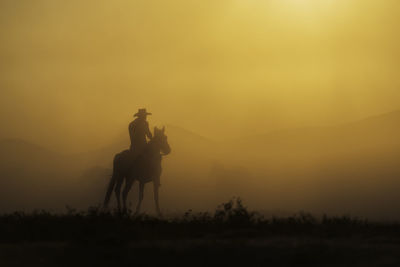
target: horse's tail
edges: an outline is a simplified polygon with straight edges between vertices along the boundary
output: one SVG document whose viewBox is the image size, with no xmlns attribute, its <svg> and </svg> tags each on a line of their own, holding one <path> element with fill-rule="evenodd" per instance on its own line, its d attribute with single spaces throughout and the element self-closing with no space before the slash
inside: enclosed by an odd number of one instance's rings
<svg viewBox="0 0 400 267">
<path fill-rule="evenodd" d="M 110 180 L 105 197 L 103 207 L 105 208 L 108 206 L 111 196 L 113 190 L 115 186 L 117 179 L 118 176 L 116 172 L 116 162 L 119 155 L 120 154 L 117 154 L 114 159 L 113 164 L 113 173 Z"/>
</svg>

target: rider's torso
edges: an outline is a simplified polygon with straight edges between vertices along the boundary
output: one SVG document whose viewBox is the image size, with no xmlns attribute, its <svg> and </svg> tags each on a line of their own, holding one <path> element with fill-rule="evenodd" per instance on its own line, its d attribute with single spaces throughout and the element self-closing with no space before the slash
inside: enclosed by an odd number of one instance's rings
<svg viewBox="0 0 400 267">
<path fill-rule="evenodd" d="M 132 146 L 140 150 L 141 149 L 145 146 L 147 142 L 146 138 L 146 134 L 148 130 L 148 122 L 144 120 L 139 119 L 135 119 L 129 126 L 129 131 L 131 143 Z"/>
</svg>

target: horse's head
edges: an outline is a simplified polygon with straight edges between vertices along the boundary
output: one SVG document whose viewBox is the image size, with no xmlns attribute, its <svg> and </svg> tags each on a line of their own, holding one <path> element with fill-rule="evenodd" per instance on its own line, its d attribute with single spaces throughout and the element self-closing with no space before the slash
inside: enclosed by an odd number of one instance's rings
<svg viewBox="0 0 400 267">
<path fill-rule="evenodd" d="M 154 129 L 154 136 L 152 140 L 159 148 L 163 155 L 168 155 L 171 151 L 171 149 L 167 140 L 167 136 L 165 134 L 165 127 L 161 128 L 163 129 L 158 129 L 156 126 Z"/>
</svg>

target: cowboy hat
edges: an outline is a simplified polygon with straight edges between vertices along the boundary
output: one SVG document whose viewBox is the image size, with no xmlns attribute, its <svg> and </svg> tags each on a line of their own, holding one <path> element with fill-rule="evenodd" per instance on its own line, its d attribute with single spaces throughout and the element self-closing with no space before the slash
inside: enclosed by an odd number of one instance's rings
<svg viewBox="0 0 400 267">
<path fill-rule="evenodd" d="M 148 113 L 144 107 L 143 109 L 139 109 L 137 113 L 133 115 L 135 116 L 133 117 L 137 117 L 141 115 L 152 115 L 152 113 Z"/>
</svg>

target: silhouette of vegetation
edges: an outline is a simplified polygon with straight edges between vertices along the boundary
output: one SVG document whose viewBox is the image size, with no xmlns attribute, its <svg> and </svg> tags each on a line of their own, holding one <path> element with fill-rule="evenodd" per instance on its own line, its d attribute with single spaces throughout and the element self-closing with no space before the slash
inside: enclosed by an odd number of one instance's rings
<svg viewBox="0 0 400 267">
<path fill-rule="evenodd" d="M 124 215 L 117 211 L 105 211 L 97 207 L 91 207 L 86 211 L 78 211 L 67 206 L 64 214 L 56 214 L 43 210 L 39 210 L 32 213 L 17 212 L 0 215 L 0 241 L 39 241 L 92 240 L 107 239 L 111 235 L 123 241 L 168 238 L 177 239 L 210 236 L 210 234 L 217 238 L 226 238 L 225 232 L 229 232 L 233 238 L 242 235 L 243 228 L 250 231 L 244 233 L 244 237 L 250 237 L 246 234 L 253 233 L 252 238 L 260 238 L 283 235 L 296 235 L 301 234 L 349 237 L 349 235 L 370 235 L 391 233 L 393 237 L 400 237 L 400 224 L 396 222 L 390 223 L 370 222 L 364 219 L 354 218 L 348 216 L 334 217 L 324 216 L 317 218 L 308 213 L 303 212 L 289 217 L 279 217 L 266 218 L 259 213 L 247 209 L 240 198 L 235 198 L 218 206 L 214 213 L 204 212 L 194 213 L 191 209 L 180 217 L 162 218 L 144 214 L 134 215 L 130 208 Z"/>
<path fill-rule="evenodd" d="M 130 209 L 124 215 L 116 211 L 105 211 L 100 208 L 92 207 L 85 211 L 79 211 L 69 207 L 63 214 L 56 214 L 41 209 L 32 213 L 17 212 L 0 215 L 0 247 L 5 251 L 0 258 L 0 266 L 24 264 L 35 262 L 40 262 L 40 266 L 65 265 L 98 265 L 103 266 L 115 263 L 147 265 L 157 265 L 166 261 L 175 262 L 179 265 L 218 265 L 222 264 L 241 265 L 277 264 L 281 267 L 299 263 L 306 264 L 348 264 L 364 266 L 387 263 L 394 264 L 400 262 L 400 223 L 370 222 L 366 220 L 347 216 L 337 217 L 322 216 L 316 217 L 304 212 L 288 217 L 277 217 L 267 218 L 256 212 L 248 210 L 239 197 L 222 204 L 213 212 L 204 212 L 196 213 L 190 210 L 181 216 L 161 218 L 144 214 L 134 215 Z"/>
</svg>

